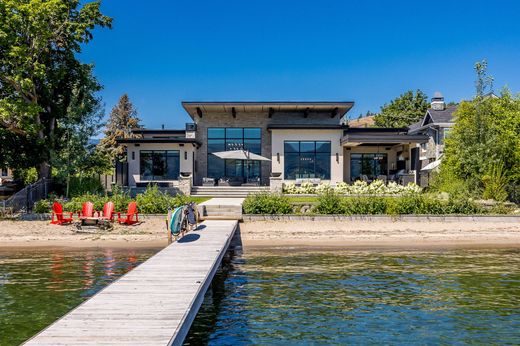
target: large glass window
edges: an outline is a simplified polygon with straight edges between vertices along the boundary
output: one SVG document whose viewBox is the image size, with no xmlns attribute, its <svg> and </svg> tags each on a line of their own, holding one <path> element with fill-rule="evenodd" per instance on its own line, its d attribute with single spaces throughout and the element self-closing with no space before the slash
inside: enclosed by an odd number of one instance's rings
<svg viewBox="0 0 520 346">
<path fill-rule="evenodd" d="M 285 166 L 284 164 L 285 179 L 289 179 L 292 180 L 302 178 L 318 178 L 326 180 L 330 180 L 331 160 L 331 141 L 284 141 L 284 156 Z"/>
<path fill-rule="evenodd" d="M 387 153 L 366 153 L 361 154 L 353 153 L 350 156 L 350 160 L 351 180 L 355 180 L 359 179 L 362 175 L 366 175 L 370 179 L 376 179 L 378 175 L 387 175 Z"/>
<path fill-rule="evenodd" d="M 245 162 L 240 160 L 224 160 L 210 154 L 214 152 L 237 150 L 244 149 L 256 154 L 261 155 L 261 128 L 208 128 L 208 155 L 207 159 L 208 163 L 208 177 L 215 178 L 227 177 L 260 178 L 260 162 L 256 161 Z"/>
<path fill-rule="evenodd" d="M 140 176 L 141 180 L 178 180 L 180 169 L 180 162 L 179 151 L 140 151 Z"/>
</svg>

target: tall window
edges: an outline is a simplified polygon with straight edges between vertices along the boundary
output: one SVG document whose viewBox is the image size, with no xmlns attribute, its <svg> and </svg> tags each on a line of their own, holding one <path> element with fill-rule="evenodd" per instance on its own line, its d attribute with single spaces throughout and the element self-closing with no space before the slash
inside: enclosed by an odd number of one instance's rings
<svg viewBox="0 0 520 346">
<path fill-rule="evenodd" d="M 284 141 L 284 157 L 285 165 L 284 169 L 285 175 L 285 179 L 314 178 L 318 178 L 326 180 L 330 179 L 331 161 L 331 141 Z"/>
<path fill-rule="evenodd" d="M 359 179 L 361 175 L 366 175 L 368 178 L 373 179 L 377 178 L 378 175 L 387 175 L 387 153 L 373 153 L 361 154 L 351 153 L 350 158 L 351 180 Z"/>
<path fill-rule="evenodd" d="M 179 151 L 144 151 L 140 151 L 140 176 L 141 180 L 175 180 L 179 179 L 180 165 Z"/>
<path fill-rule="evenodd" d="M 261 128 L 208 128 L 208 155 L 207 159 L 208 165 L 208 177 L 214 178 L 229 177 L 239 177 L 260 178 L 260 162 L 256 161 L 250 161 L 247 165 L 245 161 L 235 160 L 224 160 L 210 154 L 214 152 L 236 150 L 244 149 L 256 154 L 261 155 Z"/>
</svg>

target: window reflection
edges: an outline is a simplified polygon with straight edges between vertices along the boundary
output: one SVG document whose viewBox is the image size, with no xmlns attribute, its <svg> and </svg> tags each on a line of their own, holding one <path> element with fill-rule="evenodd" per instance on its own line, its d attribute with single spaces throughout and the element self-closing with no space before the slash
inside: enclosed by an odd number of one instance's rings
<svg viewBox="0 0 520 346">
<path fill-rule="evenodd" d="M 330 179 L 331 161 L 331 141 L 284 141 L 284 165 L 285 179 L 314 178 L 318 178 L 327 180 Z"/>
</svg>

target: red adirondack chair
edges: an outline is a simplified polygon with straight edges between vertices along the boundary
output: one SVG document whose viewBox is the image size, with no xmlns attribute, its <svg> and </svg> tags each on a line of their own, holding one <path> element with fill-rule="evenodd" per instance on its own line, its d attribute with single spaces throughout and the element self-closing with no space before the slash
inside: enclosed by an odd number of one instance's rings
<svg viewBox="0 0 520 346">
<path fill-rule="evenodd" d="M 99 219 L 113 221 L 114 215 L 114 203 L 112 202 L 108 202 L 104 205 L 102 213 L 98 212 L 98 215 Z"/>
<path fill-rule="evenodd" d="M 51 224 L 61 225 L 65 224 L 69 224 L 73 222 L 72 212 L 68 212 L 65 214 L 69 215 L 69 217 L 65 217 L 64 215 L 63 208 L 61 204 L 57 202 L 53 202 L 53 211 L 51 217 Z M 56 220 L 55 218 L 56 215 Z"/>
<path fill-rule="evenodd" d="M 94 217 L 94 206 L 92 202 L 85 202 L 82 207 L 82 211 L 78 212 L 78 218 L 81 220 Z"/>
<path fill-rule="evenodd" d="M 136 224 L 138 221 L 138 214 L 136 202 L 131 202 L 128 204 L 128 208 L 127 212 L 126 217 L 121 217 L 121 213 L 120 212 L 116 213 L 118 214 L 118 221 L 120 224 L 124 224 L 129 225 Z"/>
</svg>

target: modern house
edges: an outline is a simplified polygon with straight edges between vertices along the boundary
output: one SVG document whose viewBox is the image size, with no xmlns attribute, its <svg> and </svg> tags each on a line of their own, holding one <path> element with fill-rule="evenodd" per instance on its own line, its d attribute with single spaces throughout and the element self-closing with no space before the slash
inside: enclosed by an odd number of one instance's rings
<svg viewBox="0 0 520 346">
<path fill-rule="evenodd" d="M 129 187 L 140 187 L 152 182 L 165 186 L 176 187 L 188 194 L 192 185 L 228 183 L 232 179 L 237 185 L 254 183 L 264 186 L 271 186 L 271 190 L 279 190 L 284 182 L 301 182 L 307 179 L 335 184 L 342 182 L 350 183 L 360 179 L 369 181 L 374 179 L 395 180 L 401 183 L 418 182 L 421 163 L 421 147 L 430 141 L 429 135 L 421 131 L 413 132 L 406 128 L 355 128 L 345 125 L 344 118 L 355 103 L 351 102 L 182 102 L 183 107 L 194 122 L 186 124 L 186 130 L 137 130 L 133 132 L 140 138 L 119 139 L 119 143 L 127 147 L 127 166 L 119 168 L 120 182 Z M 211 153 L 241 149 L 271 159 L 267 161 L 224 160 Z"/>
</svg>

